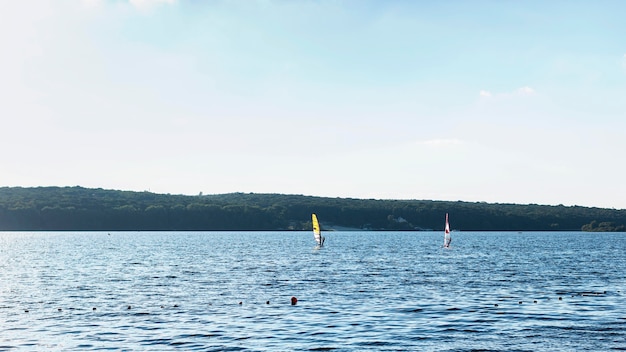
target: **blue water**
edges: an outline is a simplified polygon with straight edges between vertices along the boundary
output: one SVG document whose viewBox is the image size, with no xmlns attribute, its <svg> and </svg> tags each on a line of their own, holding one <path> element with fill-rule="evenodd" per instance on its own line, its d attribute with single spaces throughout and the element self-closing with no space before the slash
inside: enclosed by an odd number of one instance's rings
<svg viewBox="0 0 626 352">
<path fill-rule="evenodd" d="M 626 350 L 626 233 L 497 233 L 465 232 L 453 233 L 452 249 L 442 249 L 443 234 L 438 232 L 326 232 L 326 247 L 316 250 L 311 232 L 243 232 L 203 233 L 147 232 L 99 233 L 0 233 L 0 350 L 127 350 L 274 351 L 315 350 L 358 351 L 370 350 L 467 351 L 483 350 L 532 351 Z M 295 307 L 289 303 L 293 295 L 299 300 Z"/>
</svg>

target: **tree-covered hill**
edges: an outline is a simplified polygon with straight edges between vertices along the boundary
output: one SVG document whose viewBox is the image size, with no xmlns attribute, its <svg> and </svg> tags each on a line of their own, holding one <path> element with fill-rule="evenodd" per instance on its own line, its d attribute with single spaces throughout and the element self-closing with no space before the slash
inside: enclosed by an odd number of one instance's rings
<svg viewBox="0 0 626 352">
<path fill-rule="evenodd" d="M 572 206 L 493 204 L 478 202 L 415 200 L 387 200 L 332 198 L 297 195 L 235 193 L 231 194 L 190 196 L 69 187 L 38 187 L 34 188 L 4 187 L 0 189 L 0 231 L 15 231 L 79 230 L 88 231 L 147 230 L 209 231 L 216 230 L 309 230 L 311 213 L 317 213 L 324 228 L 329 229 L 334 227 L 376 230 L 439 230 L 443 228 L 444 214 L 449 212 L 453 229 L 468 231 L 626 231 L 626 210 L 607 209 Z"/>
</svg>

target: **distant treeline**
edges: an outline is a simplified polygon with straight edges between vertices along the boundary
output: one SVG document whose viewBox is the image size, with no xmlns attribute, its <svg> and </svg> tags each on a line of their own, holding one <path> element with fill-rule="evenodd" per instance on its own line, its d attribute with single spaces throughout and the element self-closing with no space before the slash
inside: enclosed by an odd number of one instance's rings
<svg viewBox="0 0 626 352">
<path fill-rule="evenodd" d="M 494 204 L 478 202 L 415 200 L 386 200 L 331 198 L 296 195 L 235 193 L 231 194 L 190 196 L 69 187 L 38 187 L 34 188 L 4 187 L 0 189 L 0 231 L 184 231 L 311 230 L 311 213 L 317 213 L 323 228 L 341 227 L 368 230 L 414 231 L 443 229 L 445 213 L 449 213 L 452 229 L 470 231 L 626 231 L 626 210 L 622 210 L 569 206 Z"/>
</svg>

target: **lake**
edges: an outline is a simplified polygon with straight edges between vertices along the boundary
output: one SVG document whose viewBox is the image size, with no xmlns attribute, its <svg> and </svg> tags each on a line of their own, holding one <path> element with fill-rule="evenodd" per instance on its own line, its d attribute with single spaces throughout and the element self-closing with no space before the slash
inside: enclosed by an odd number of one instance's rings
<svg viewBox="0 0 626 352">
<path fill-rule="evenodd" d="M 401 351 L 537 351 L 626 350 L 626 233 L 539 232 L 453 232 L 452 248 L 442 249 L 443 232 L 326 232 L 326 245 L 316 249 L 311 232 L 54 232 L 0 232 L 0 350 L 133 350 L 160 351 L 175 350 L 224 351 Z M 291 297 L 297 297 L 297 305 L 290 305 Z"/>
</svg>

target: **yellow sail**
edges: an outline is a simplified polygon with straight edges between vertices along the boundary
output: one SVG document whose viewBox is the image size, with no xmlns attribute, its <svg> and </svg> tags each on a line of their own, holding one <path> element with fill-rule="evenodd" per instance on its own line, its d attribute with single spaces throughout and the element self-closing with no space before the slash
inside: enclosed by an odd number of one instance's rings
<svg viewBox="0 0 626 352">
<path fill-rule="evenodd" d="M 317 243 L 320 244 L 322 243 L 321 234 L 321 232 L 318 220 L 316 214 L 312 214 L 312 221 L 314 237 Z"/>
</svg>

